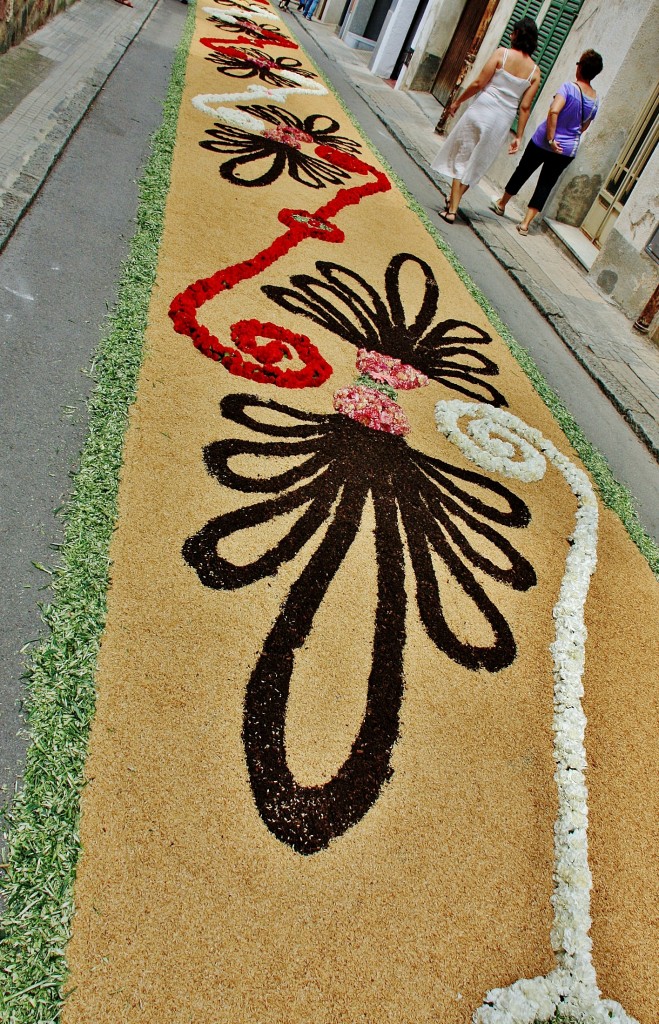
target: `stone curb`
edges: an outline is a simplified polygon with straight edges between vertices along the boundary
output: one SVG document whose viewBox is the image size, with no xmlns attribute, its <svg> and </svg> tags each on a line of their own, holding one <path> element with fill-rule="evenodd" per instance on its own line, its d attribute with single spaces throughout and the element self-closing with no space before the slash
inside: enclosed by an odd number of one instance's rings
<svg viewBox="0 0 659 1024">
<path fill-rule="evenodd" d="M 151 0 L 147 9 L 132 25 L 130 30 L 118 40 L 110 53 L 76 89 L 65 104 L 61 104 L 57 111 L 55 124 L 44 140 L 29 158 L 19 176 L 3 195 L 3 204 L 0 210 L 0 252 L 4 249 L 18 224 L 33 202 L 49 174 L 87 111 L 132 42 L 139 33 L 155 7 L 157 0 Z"/>
</svg>

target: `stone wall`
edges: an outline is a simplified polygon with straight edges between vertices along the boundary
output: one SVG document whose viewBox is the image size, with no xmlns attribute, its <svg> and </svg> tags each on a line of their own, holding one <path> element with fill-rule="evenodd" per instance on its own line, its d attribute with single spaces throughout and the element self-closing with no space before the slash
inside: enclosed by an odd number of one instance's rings
<svg viewBox="0 0 659 1024">
<path fill-rule="evenodd" d="M 71 4 L 75 0 L 0 0 L 0 54 L 4 52 L 40 27 L 51 17 Z"/>
</svg>

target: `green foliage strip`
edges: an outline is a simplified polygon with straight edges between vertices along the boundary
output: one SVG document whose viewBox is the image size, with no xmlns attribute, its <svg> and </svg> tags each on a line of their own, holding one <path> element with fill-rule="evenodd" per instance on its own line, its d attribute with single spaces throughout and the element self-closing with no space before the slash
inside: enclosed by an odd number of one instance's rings
<svg viewBox="0 0 659 1024">
<path fill-rule="evenodd" d="M 6 906 L 0 929 L 0 1019 L 6 1024 L 56 1024 L 67 973 L 65 954 L 73 911 L 73 886 L 79 850 L 79 811 L 88 736 L 95 705 L 94 672 L 105 618 L 109 570 L 109 545 L 117 514 L 117 489 L 129 408 L 134 400 L 141 363 L 148 308 L 155 275 L 187 57 L 194 28 L 193 3 L 176 54 L 160 127 L 154 136 L 152 153 L 141 181 L 137 228 L 121 277 L 119 299 L 92 368 L 96 385 L 88 403 L 89 427 L 71 497 L 65 509 L 65 534 L 60 563 L 52 575 L 53 601 L 42 613 L 49 635 L 34 653 L 27 674 L 29 696 L 27 707 L 31 744 L 27 756 L 23 787 L 6 813 L 8 866 L 1 887 Z"/>
</svg>

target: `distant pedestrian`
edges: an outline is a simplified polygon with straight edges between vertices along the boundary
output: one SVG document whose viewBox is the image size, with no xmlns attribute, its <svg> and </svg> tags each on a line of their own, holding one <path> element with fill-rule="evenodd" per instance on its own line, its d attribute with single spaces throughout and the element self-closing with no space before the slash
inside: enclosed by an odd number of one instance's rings
<svg viewBox="0 0 659 1024">
<path fill-rule="evenodd" d="M 538 31 L 534 21 L 526 16 L 514 24 L 510 49 L 499 47 L 490 58 L 477 78 L 448 109 L 452 118 L 464 102 L 480 93 L 478 97 L 448 136 L 432 166 L 436 170 L 453 179 L 449 198 L 445 210 L 439 213 L 447 223 L 454 223 L 461 198 L 470 186 L 476 184 L 487 172 L 494 161 L 518 112 L 518 129 L 508 151 L 512 154 L 516 153 L 531 110 L 531 105 L 540 83 L 540 71 L 530 57 L 537 45 Z"/>
<path fill-rule="evenodd" d="M 529 142 L 518 166 L 506 185 L 503 196 L 492 204 L 492 208 L 499 216 L 503 216 L 507 203 L 537 169 L 541 168 L 539 177 L 524 218 L 517 228 L 520 234 L 527 235 L 530 224 L 543 208 L 559 177 L 575 157 L 581 136 L 595 118 L 598 108 L 598 96 L 590 82 L 603 68 L 602 56 L 590 48 L 582 54 L 577 64 L 575 80 L 564 83 L 555 95 L 546 120 L 539 126 Z"/>
<path fill-rule="evenodd" d="M 302 6 L 302 13 L 306 20 L 312 20 L 314 14 L 319 4 L 320 0 L 306 0 Z"/>
</svg>

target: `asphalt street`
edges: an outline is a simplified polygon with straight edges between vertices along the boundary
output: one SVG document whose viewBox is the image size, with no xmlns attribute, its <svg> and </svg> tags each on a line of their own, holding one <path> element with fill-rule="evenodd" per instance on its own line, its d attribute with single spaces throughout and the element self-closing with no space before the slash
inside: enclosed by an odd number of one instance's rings
<svg viewBox="0 0 659 1024">
<path fill-rule="evenodd" d="M 174 54 L 188 9 L 176 0 L 161 0 L 79 126 L 38 197 L 0 256 L 0 321 L 4 331 L 0 347 L 0 405 L 4 443 L 0 460 L 0 543 L 2 575 L 0 657 L 0 785 L 9 795 L 20 775 L 25 750 L 19 706 L 25 649 L 42 634 L 38 603 L 48 600 L 48 573 L 34 566 L 55 564 L 63 526 L 54 511 L 65 502 L 86 430 L 85 404 L 90 382 L 88 373 L 108 308 L 114 304 L 121 263 L 132 235 L 137 201 L 136 184 L 149 151 L 149 136 L 158 127 Z M 643 525 L 654 537 L 659 537 L 658 468 L 655 460 L 550 326 L 481 241 L 466 225 L 447 228 L 437 215 L 444 198 L 346 78 L 314 42 L 313 33 L 296 20 L 293 29 L 381 153 L 426 211 L 439 232 L 446 238 L 479 288 L 486 294 L 521 346 L 527 349 L 591 441 L 605 454 L 617 478 L 633 492 Z"/>
<path fill-rule="evenodd" d="M 39 604 L 48 601 L 48 573 L 35 567 L 57 564 L 57 546 L 62 537 L 62 522 L 55 512 L 65 502 L 86 432 L 86 401 L 90 386 L 89 371 L 107 312 L 115 304 L 122 260 L 126 257 L 137 207 L 137 184 L 150 151 L 150 137 L 160 123 L 173 60 L 188 9 L 176 0 L 161 0 L 97 97 L 32 206 L 0 256 L 0 418 L 3 442 L 0 458 L 0 568 L 3 584 L 0 594 L 0 796 L 10 796 L 21 773 L 25 747 L 20 707 L 21 677 L 28 646 L 43 634 Z"/>
</svg>

